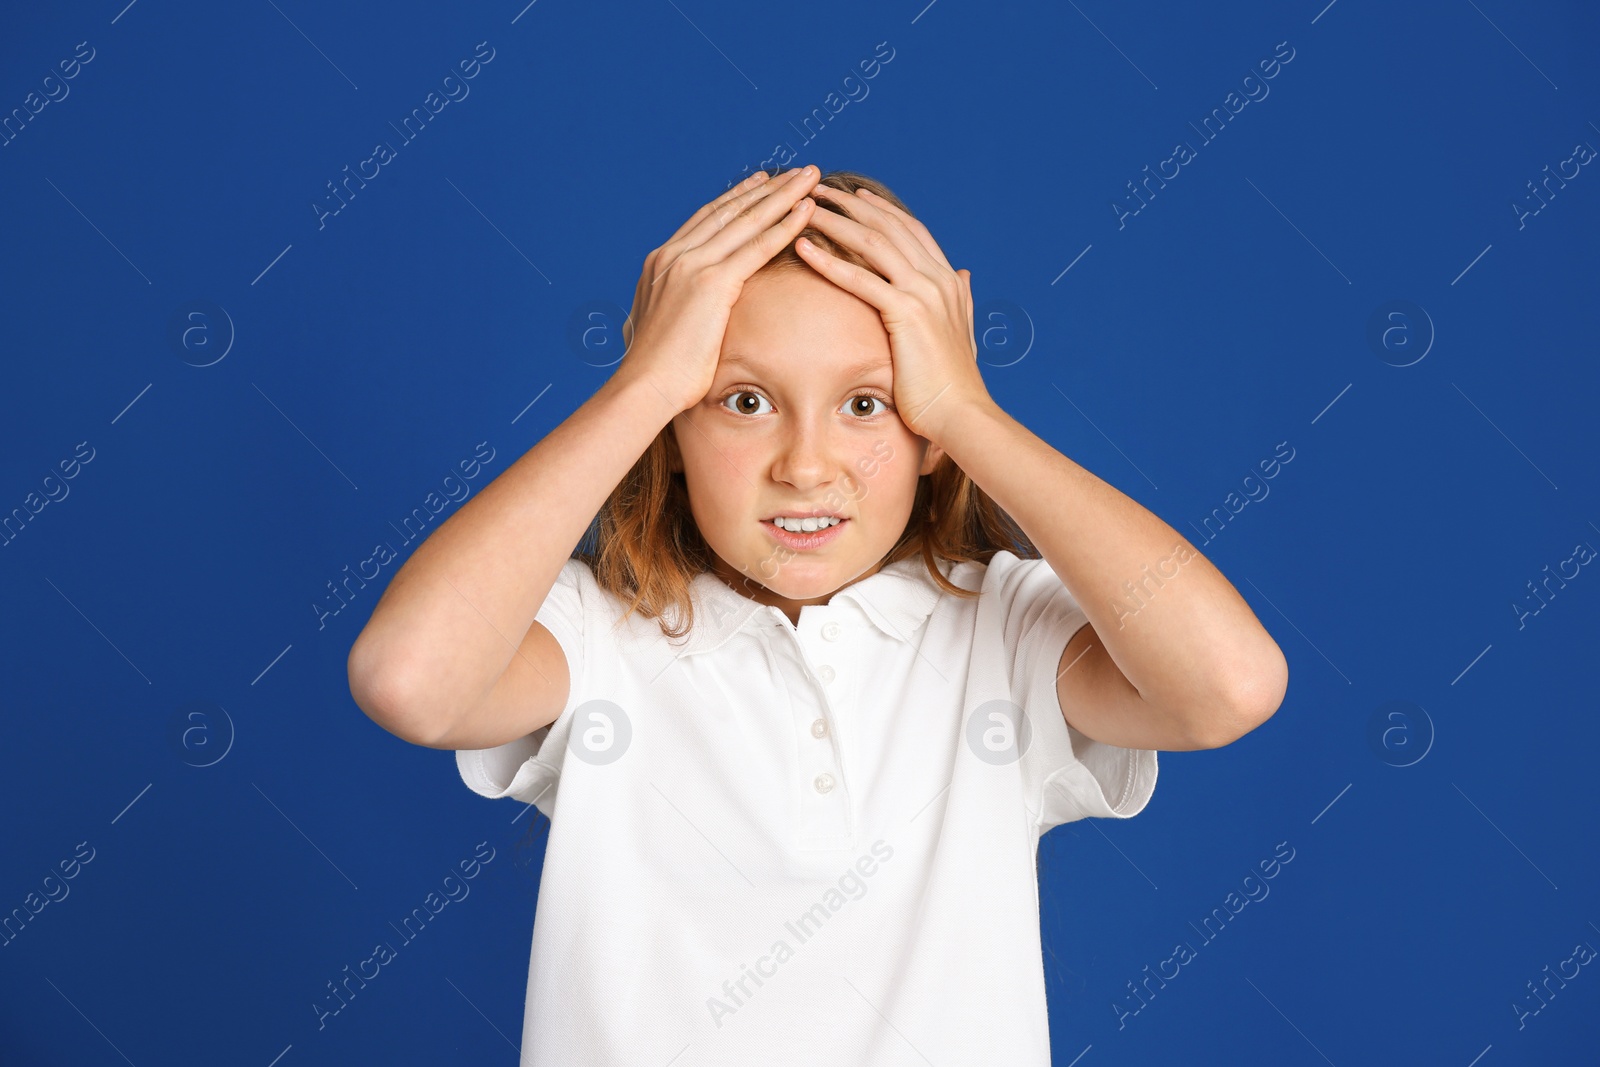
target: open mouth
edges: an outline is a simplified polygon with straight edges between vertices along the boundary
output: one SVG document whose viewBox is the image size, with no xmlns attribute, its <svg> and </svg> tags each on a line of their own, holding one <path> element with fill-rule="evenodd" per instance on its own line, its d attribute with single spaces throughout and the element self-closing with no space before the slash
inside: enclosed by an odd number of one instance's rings
<svg viewBox="0 0 1600 1067">
<path fill-rule="evenodd" d="M 818 547 L 835 539 L 850 520 L 836 516 L 824 516 L 800 518 L 780 516 L 762 520 L 762 524 L 774 538 L 786 546 L 798 549 Z"/>
</svg>

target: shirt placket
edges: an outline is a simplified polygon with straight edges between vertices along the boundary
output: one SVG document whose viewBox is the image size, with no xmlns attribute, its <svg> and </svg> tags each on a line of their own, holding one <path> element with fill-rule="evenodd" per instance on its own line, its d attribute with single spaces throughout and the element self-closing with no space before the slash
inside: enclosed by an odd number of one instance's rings
<svg viewBox="0 0 1600 1067">
<path fill-rule="evenodd" d="M 796 834 L 798 848 L 819 850 L 849 848 L 853 840 L 849 784 L 846 778 L 838 711 L 846 685 L 847 661 L 843 627 L 828 608 L 807 608 L 798 628 L 793 628 L 774 607 L 779 638 L 791 645 L 803 676 L 803 685 L 791 688 L 791 722 L 798 754 L 799 806 Z"/>
</svg>

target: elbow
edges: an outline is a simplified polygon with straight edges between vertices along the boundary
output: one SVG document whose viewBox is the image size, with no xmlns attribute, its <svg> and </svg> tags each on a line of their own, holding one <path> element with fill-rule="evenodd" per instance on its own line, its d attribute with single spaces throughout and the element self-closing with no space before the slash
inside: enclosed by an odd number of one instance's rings
<svg viewBox="0 0 1600 1067">
<path fill-rule="evenodd" d="M 1286 695 L 1288 680 L 1287 662 L 1279 648 L 1272 643 L 1271 653 L 1263 664 L 1239 672 L 1219 689 L 1220 695 L 1196 716 L 1192 731 L 1198 748 L 1220 748 L 1232 743 L 1265 723 L 1279 709 Z"/>
<path fill-rule="evenodd" d="M 412 689 L 395 659 L 376 654 L 371 643 L 358 638 L 347 657 L 347 678 L 352 699 L 368 718 L 387 732 L 410 744 L 430 746 L 438 734 L 436 724 L 428 723 L 413 711 L 419 704 L 411 695 Z"/>
</svg>

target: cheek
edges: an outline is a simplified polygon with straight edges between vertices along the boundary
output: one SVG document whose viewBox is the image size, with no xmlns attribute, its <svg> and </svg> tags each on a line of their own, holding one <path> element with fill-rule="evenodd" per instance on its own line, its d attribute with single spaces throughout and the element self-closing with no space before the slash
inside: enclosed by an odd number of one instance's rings
<svg viewBox="0 0 1600 1067">
<path fill-rule="evenodd" d="M 874 492 L 897 497 L 904 492 L 914 492 L 917 479 L 918 452 L 909 441 L 895 440 L 887 437 L 874 440 L 855 457 L 850 470 L 851 480 L 856 484 L 855 495 Z"/>
<path fill-rule="evenodd" d="M 720 527 L 747 514 L 755 505 L 752 499 L 752 486 L 759 483 L 755 475 L 759 462 L 749 451 L 723 441 L 709 441 L 695 433 L 696 439 L 692 444 L 685 441 L 681 449 L 684 466 L 684 479 L 692 510 L 699 525 Z"/>
</svg>

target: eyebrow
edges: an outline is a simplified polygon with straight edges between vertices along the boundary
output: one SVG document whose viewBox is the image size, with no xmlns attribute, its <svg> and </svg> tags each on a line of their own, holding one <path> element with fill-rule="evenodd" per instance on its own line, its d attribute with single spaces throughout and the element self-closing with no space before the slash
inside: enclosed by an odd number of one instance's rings
<svg viewBox="0 0 1600 1067">
<path fill-rule="evenodd" d="M 870 358 L 845 367 L 843 373 L 845 377 L 852 380 L 861 378 L 878 371 L 885 370 L 892 372 L 892 360 L 887 361 L 874 358 Z M 721 363 L 736 365 L 751 371 L 762 370 L 749 358 L 739 354 L 732 354 L 722 358 Z"/>
</svg>

